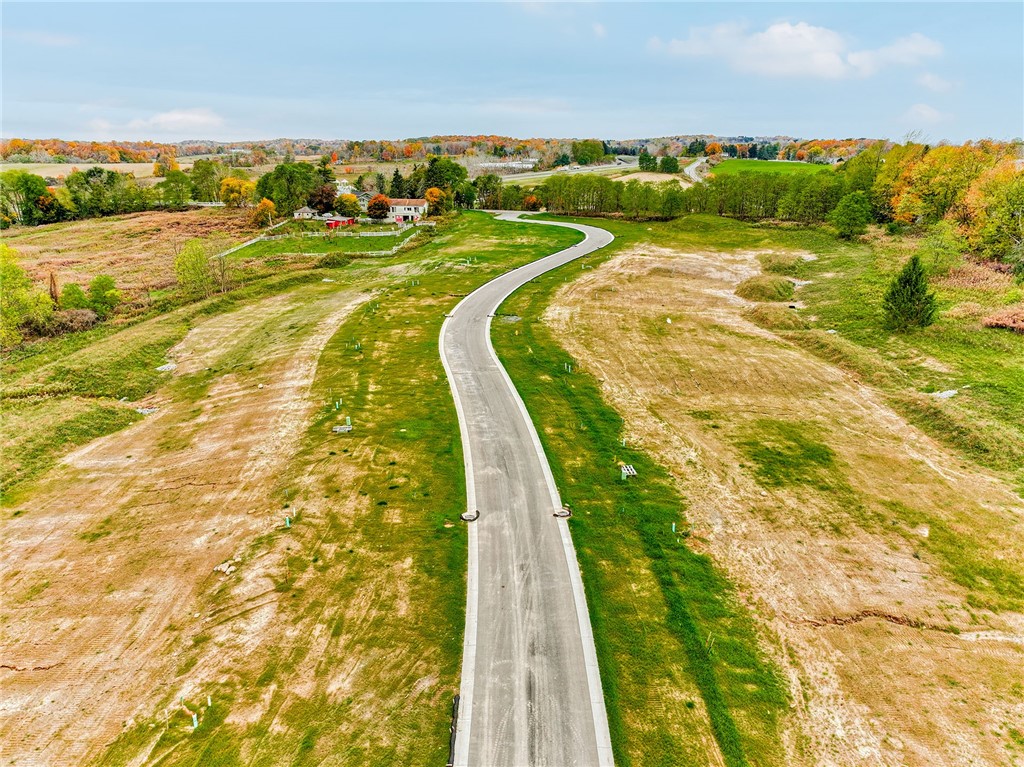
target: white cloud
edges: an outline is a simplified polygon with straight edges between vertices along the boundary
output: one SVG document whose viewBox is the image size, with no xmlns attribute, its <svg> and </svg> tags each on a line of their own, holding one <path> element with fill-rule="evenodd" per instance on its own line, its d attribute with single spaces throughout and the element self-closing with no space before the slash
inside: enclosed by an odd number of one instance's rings
<svg viewBox="0 0 1024 767">
<path fill-rule="evenodd" d="M 192 108 L 190 109 L 176 109 L 156 114 L 146 118 L 135 119 L 126 124 L 129 129 L 145 129 L 163 133 L 187 133 L 191 131 L 201 131 L 219 128 L 224 125 L 224 119 L 208 108 Z"/>
<path fill-rule="evenodd" d="M 602 24 L 598 22 L 594 22 L 592 26 L 595 37 L 599 39 L 604 39 L 607 35 L 607 31 L 606 27 Z"/>
<path fill-rule="evenodd" d="M 851 51 L 845 38 L 834 30 L 803 23 L 778 22 L 761 31 L 751 33 L 744 24 L 729 22 L 710 27 L 693 27 L 686 39 L 674 39 L 666 42 L 654 37 L 648 45 L 652 50 L 675 56 L 722 58 L 735 71 L 778 77 L 809 77 L 821 79 L 838 79 L 850 77 L 868 77 L 889 66 L 909 66 L 919 64 L 923 59 L 939 55 L 943 51 L 940 44 L 919 33 L 900 38 L 888 45 L 875 49 Z"/>
<path fill-rule="evenodd" d="M 155 114 L 148 117 L 131 119 L 124 122 L 116 122 L 102 117 L 98 117 L 88 121 L 87 125 L 94 134 L 108 139 L 136 137 L 147 138 L 161 138 L 169 140 L 186 140 L 190 138 L 212 138 L 212 133 L 225 126 L 225 119 L 208 108 L 175 109 Z"/>
<path fill-rule="evenodd" d="M 70 47 L 80 43 L 80 39 L 75 36 L 38 30 L 14 29 L 3 30 L 3 37 L 43 47 Z"/>
<path fill-rule="evenodd" d="M 939 93 L 948 91 L 953 87 L 953 83 L 939 76 L 929 72 L 925 72 L 917 78 L 916 82 L 931 91 Z"/>
<path fill-rule="evenodd" d="M 941 112 L 937 109 L 925 103 L 918 103 L 911 106 L 902 116 L 902 120 L 915 126 L 930 125 L 943 122 L 950 119 L 951 115 Z"/>
</svg>

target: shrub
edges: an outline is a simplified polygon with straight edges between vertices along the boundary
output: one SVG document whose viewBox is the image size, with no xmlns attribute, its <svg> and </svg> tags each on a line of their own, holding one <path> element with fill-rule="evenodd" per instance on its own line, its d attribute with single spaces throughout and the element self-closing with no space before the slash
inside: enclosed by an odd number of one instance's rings
<svg viewBox="0 0 1024 767">
<path fill-rule="evenodd" d="M 351 257 L 340 252 L 333 252 L 325 255 L 318 259 L 317 266 L 324 268 L 338 268 L 343 267 L 351 263 Z"/>
<path fill-rule="evenodd" d="M 101 319 L 105 319 L 120 302 L 121 298 L 120 292 L 116 290 L 115 281 L 107 275 L 98 275 L 89 284 L 89 301 L 88 305 Z"/>
<path fill-rule="evenodd" d="M 914 327 L 925 327 L 933 323 L 937 312 L 936 299 L 934 293 L 928 290 L 927 278 L 918 255 L 914 254 L 907 262 L 902 271 L 894 277 L 883 299 L 887 328 L 898 331 L 904 331 Z"/>
<path fill-rule="evenodd" d="M 783 277 L 772 275 L 761 275 L 747 279 L 736 288 L 735 293 L 741 297 L 753 301 L 786 301 L 792 299 L 794 292 L 794 284 L 789 280 Z"/>
<path fill-rule="evenodd" d="M 77 332 L 89 329 L 97 323 L 99 318 L 96 312 L 87 308 L 73 308 L 59 311 L 54 313 L 51 324 L 51 332 L 58 334 Z"/>
<path fill-rule="evenodd" d="M 82 309 L 88 309 L 90 305 L 89 300 L 85 292 L 80 285 L 73 283 L 65 284 L 62 289 L 59 300 L 59 304 L 60 308 L 65 310 Z"/>
</svg>

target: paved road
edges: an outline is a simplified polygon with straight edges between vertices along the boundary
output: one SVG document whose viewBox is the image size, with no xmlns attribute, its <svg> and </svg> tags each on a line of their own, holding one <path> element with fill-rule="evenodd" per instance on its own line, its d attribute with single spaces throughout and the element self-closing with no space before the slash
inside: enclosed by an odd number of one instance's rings
<svg viewBox="0 0 1024 767">
<path fill-rule="evenodd" d="M 541 171 L 528 171 L 520 173 L 512 173 L 501 176 L 504 184 L 513 184 L 526 180 L 531 181 L 545 179 L 551 176 L 560 175 L 593 174 L 611 175 L 632 170 L 638 168 L 638 157 L 621 156 L 616 158 L 615 163 L 610 165 L 568 166 Z"/>
<path fill-rule="evenodd" d="M 687 165 L 683 171 L 688 178 L 695 183 L 699 183 L 702 179 L 701 170 L 702 166 L 706 163 L 707 159 L 705 158 L 700 158 L 697 161 Z"/>
<path fill-rule="evenodd" d="M 612 764 L 610 739 L 588 612 L 567 521 L 552 516 L 561 503 L 535 429 L 516 390 L 497 359 L 490 342 L 490 317 L 511 292 L 542 273 L 608 245 L 614 236 L 597 227 L 537 221 L 538 225 L 568 226 L 586 234 L 584 242 L 497 277 L 464 299 L 446 320 L 441 331 L 440 351 L 458 411 L 466 464 L 468 509 L 480 509 L 479 520 L 469 523 L 469 559 L 467 616 L 455 765 L 479 767 L 524 767 L 531 765 L 602 767 Z M 515 221 L 519 213 L 504 213 L 498 218 Z"/>
</svg>

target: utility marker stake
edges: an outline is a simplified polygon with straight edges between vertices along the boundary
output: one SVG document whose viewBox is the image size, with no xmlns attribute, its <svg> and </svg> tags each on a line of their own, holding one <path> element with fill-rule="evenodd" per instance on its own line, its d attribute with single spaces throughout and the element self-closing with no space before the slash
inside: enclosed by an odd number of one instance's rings
<svg viewBox="0 0 1024 767">
<path fill-rule="evenodd" d="M 198 728 L 198 717 L 196 713 L 192 713 L 192 725 L 194 730 Z"/>
<path fill-rule="evenodd" d="M 288 516 L 285 517 L 286 528 L 290 528 L 291 526 L 291 518 Z"/>
</svg>

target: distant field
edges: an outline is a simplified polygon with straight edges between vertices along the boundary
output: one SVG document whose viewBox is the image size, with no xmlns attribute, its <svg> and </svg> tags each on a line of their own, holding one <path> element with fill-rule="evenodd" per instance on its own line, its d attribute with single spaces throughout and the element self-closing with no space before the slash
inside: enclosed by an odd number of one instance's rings
<svg viewBox="0 0 1024 767">
<path fill-rule="evenodd" d="M 827 165 L 820 165 L 800 162 L 780 161 L 770 161 L 743 159 L 725 160 L 711 170 L 717 175 L 737 173 L 742 171 L 771 172 L 792 174 L 799 173 L 811 173 L 832 170 L 833 166 Z"/>
</svg>

